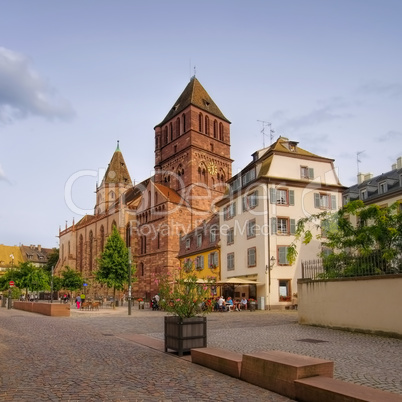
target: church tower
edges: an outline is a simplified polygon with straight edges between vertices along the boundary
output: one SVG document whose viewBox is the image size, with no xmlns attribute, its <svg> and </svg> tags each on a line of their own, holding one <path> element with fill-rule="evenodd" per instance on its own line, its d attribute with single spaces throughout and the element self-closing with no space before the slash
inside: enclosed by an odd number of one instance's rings
<svg viewBox="0 0 402 402">
<path fill-rule="evenodd" d="M 110 209 L 119 199 L 122 194 L 128 189 L 132 187 L 132 182 L 121 151 L 119 147 L 119 141 L 117 141 L 117 147 L 109 164 L 101 184 L 96 190 L 96 204 L 94 210 L 94 215 L 99 215 Z"/>
<path fill-rule="evenodd" d="M 178 192 L 189 204 L 193 209 L 203 211 L 211 211 L 211 206 L 225 191 L 225 182 L 231 177 L 230 140 L 230 121 L 226 118 L 194 75 L 191 80 L 161 123 L 155 126 L 155 182 L 169 187 Z"/>
</svg>

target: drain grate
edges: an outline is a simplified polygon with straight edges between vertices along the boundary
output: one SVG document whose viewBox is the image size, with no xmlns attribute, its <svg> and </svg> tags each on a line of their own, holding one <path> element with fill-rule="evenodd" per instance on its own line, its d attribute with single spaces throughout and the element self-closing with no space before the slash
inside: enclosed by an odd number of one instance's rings
<svg viewBox="0 0 402 402">
<path fill-rule="evenodd" d="M 314 339 L 307 338 L 305 339 L 298 339 L 297 341 L 303 342 L 314 343 L 320 343 L 327 342 L 329 341 Z"/>
</svg>

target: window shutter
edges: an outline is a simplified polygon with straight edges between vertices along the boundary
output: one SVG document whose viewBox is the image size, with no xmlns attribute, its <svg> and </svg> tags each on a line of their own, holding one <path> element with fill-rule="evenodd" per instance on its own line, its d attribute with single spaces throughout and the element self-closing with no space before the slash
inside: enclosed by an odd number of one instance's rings
<svg viewBox="0 0 402 402">
<path fill-rule="evenodd" d="M 270 188 L 270 203 L 272 204 L 276 204 L 277 200 L 276 199 L 276 189 L 274 188 Z"/>
<path fill-rule="evenodd" d="M 254 193 L 254 206 L 258 206 L 258 200 L 259 202 L 258 197 L 258 191 L 257 189 Z"/>
<path fill-rule="evenodd" d="M 295 219 L 290 219 L 290 234 L 294 235 L 296 231 L 296 223 Z"/>
<path fill-rule="evenodd" d="M 319 193 L 314 193 L 314 207 L 316 208 L 320 208 L 320 197 Z"/>
<path fill-rule="evenodd" d="M 214 260 L 213 262 L 217 267 L 218 265 L 218 252 L 214 252 L 213 257 L 214 257 L 213 260 Z"/>
<path fill-rule="evenodd" d="M 273 217 L 272 219 L 271 217 L 271 231 L 272 233 L 270 234 L 276 234 L 277 232 L 277 218 Z"/>
<path fill-rule="evenodd" d="M 314 179 L 314 169 L 312 168 L 308 168 L 308 171 L 309 179 Z"/>
<path fill-rule="evenodd" d="M 243 211 L 247 211 L 247 196 L 244 196 L 242 200 L 243 207 Z"/>
<path fill-rule="evenodd" d="M 291 206 L 295 205 L 294 196 L 294 190 L 289 190 L 289 205 L 293 205 Z"/>
<path fill-rule="evenodd" d="M 286 255 L 287 251 L 287 247 L 280 247 L 279 246 L 278 251 L 279 264 L 284 265 L 288 264 L 287 263 Z"/>
<path fill-rule="evenodd" d="M 235 201 L 232 205 L 232 207 L 233 209 L 232 208 L 233 216 L 232 217 L 236 216 L 236 203 Z"/>
<path fill-rule="evenodd" d="M 337 208 L 336 196 L 335 195 L 331 195 L 331 208 L 332 210 L 336 210 Z"/>
</svg>

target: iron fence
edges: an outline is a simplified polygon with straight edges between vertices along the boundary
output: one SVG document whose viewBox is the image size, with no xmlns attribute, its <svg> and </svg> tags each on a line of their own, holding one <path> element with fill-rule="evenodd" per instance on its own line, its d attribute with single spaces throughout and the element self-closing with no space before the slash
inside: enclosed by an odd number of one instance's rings
<svg viewBox="0 0 402 402">
<path fill-rule="evenodd" d="M 302 261 L 302 278 L 316 280 L 343 278 L 397 274 L 402 274 L 402 257 L 396 258 L 390 261 L 386 260 L 377 254 L 367 256 L 334 256 L 333 254 L 331 258 Z"/>
</svg>

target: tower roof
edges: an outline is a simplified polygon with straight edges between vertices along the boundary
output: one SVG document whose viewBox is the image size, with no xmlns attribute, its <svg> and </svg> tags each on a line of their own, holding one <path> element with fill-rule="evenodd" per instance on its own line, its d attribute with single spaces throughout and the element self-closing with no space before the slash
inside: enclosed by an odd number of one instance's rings
<svg viewBox="0 0 402 402">
<path fill-rule="evenodd" d="M 103 181 L 104 184 L 109 183 L 118 184 L 116 183 L 128 184 L 132 184 L 131 179 L 121 151 L 119 147 L 119 140 L 117 143 L 117 147 L 114 153 L 104 176 Z"/>
<path fill-rule="evenodd" d="M 168 113 L 161 123 L 159 123 L 156 127 L 164 125 L 168 121 L 180 113 L 189 106 L 192 105 L 230 123 L 230 121 L 226 118 L 212 99 L 207 92 L 203 87 L 194 75 L 182 93 L 176 101 L 173 106 Z"/>
</svg>

